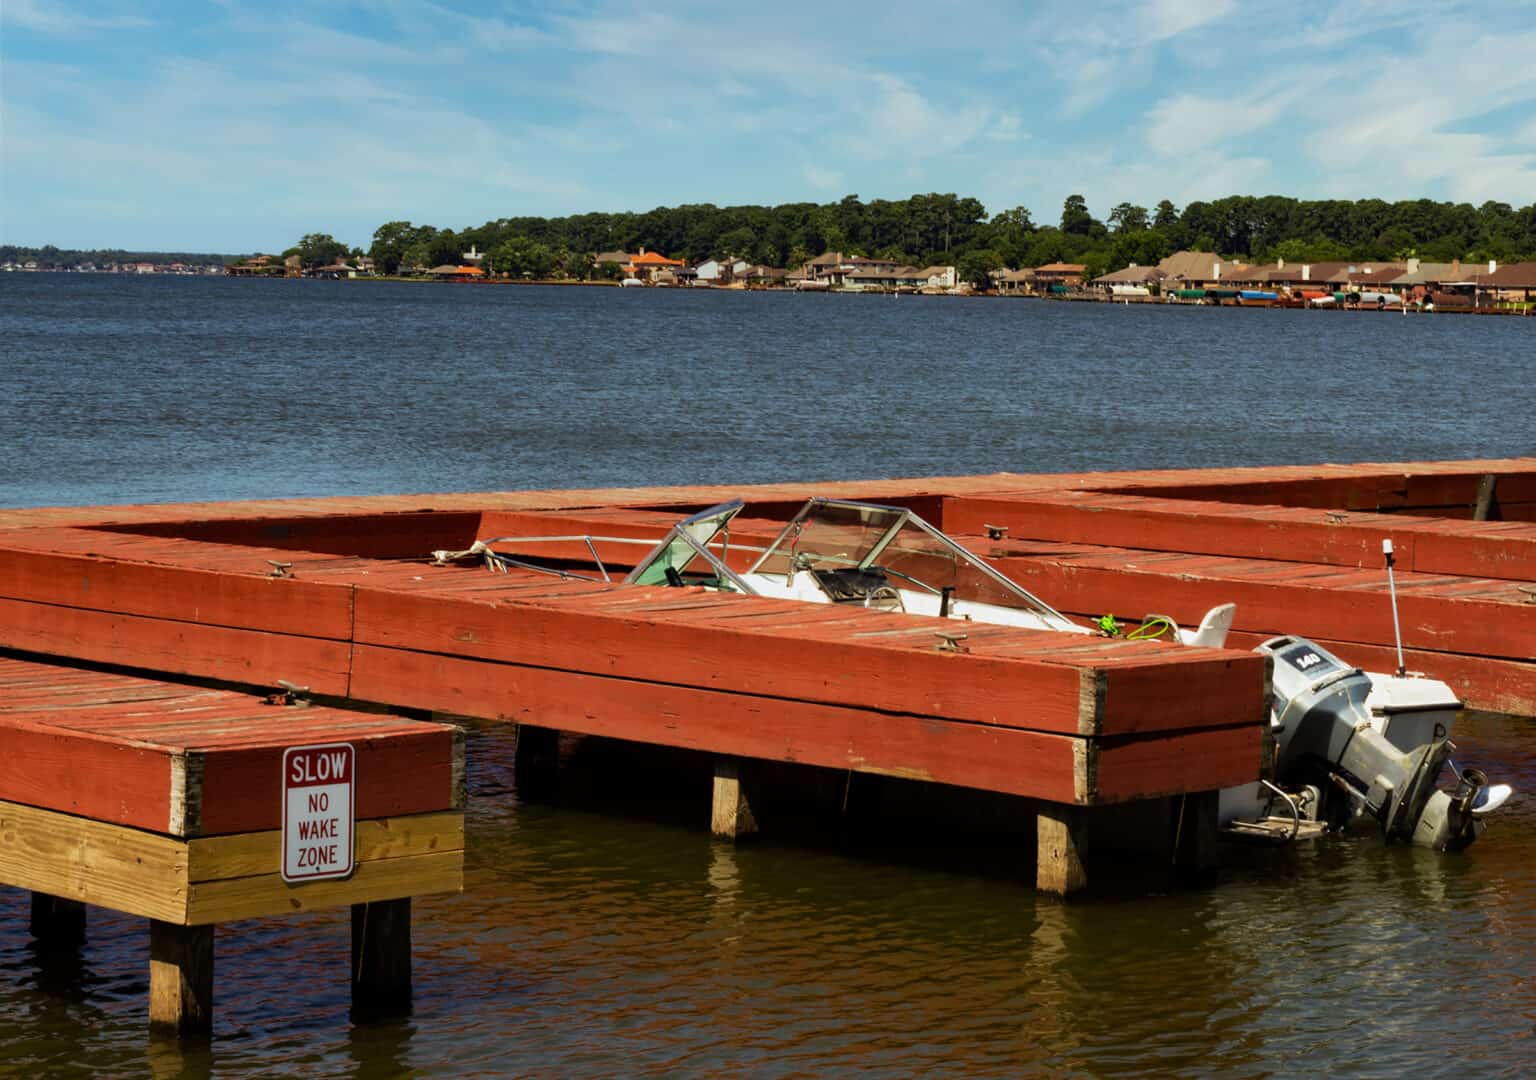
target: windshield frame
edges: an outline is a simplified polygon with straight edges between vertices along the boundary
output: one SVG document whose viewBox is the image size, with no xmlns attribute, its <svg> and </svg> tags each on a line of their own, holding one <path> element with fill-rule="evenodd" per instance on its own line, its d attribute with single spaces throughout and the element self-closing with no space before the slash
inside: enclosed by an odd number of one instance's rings
<svg viewBox="0 0 1536 1080">
<path fill-rule="evenodd" d="M 623 584 L 636 585 L 661 560 L 677 550 L 679 544 L 707 563 L 720 582 L 729 582 L 731 587 L 747 595 L 757 595 L 756 591 L 706 546 L 724 532 L 722 552 L 729 552 L 729 523 L 744 507 L 743 499 L 737 498 L 704 509 L 675 523 L 661 540 L 642 557 L 623 580 Z M 671 566 L 680 574 L 694 560 L 692 556 L 679 566 Z M 714 518 L 713 527 L 702 533 L 696 526 L 711 523 Z"/>
<path fill-rule="evenodd" d="M 895 516 L 892 524 L 856 559 L 839 560 L 828 556 L 830 562 L 844 561 L 851 567 L 868 570 L 907 526 L 913 526 L 948 552 L 952 558 L 973 568 L 994 585 L 1022 601 L 1029 610 L 1070 623 L 1069 619 L 1044 601 L 988 564 L 979 556 L 954 540 L 909 508 L 861 501 L 813 497 L 788 522 L 768 547 L 748 569 L 746 574 L 779 575 L 780 571 L 762 569 L 773 557 L 784 559 L 788 572 L 782 573 L 787 583 L 793 574 L 795 560 L 790 542 L 822 509 L 888 514 Z M 923 582 L 898 574 L 907 580 L 932 592 L 937 590 Z"/>
</svg>

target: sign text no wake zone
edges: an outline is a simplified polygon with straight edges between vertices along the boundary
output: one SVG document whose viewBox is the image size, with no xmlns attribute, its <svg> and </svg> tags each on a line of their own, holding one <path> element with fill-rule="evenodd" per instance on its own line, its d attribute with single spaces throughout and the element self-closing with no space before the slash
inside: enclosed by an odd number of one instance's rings
<svg viewBox="0 0 1536 1080">
<path fill-rule="evenodd" d="M 288 748 L 283 757 L 283 880 L 303 881 L 350 876 L 354 868 L 354 798 L 356 783 L 356 757 L 353 745 L 343 743 Z"/>
</svg>

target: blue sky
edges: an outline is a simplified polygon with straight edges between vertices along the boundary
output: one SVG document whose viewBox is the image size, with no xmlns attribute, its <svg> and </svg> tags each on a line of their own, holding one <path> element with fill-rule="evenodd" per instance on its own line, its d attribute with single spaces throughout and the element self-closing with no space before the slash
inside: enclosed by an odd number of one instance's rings
<svg viewBox="0 0 1536 1080">
<path fill-rule="evenodd" d="M 1219 0 L 1064 3 L 620 3 L 222 2 L 125 4 L 104 0 L 5 0 L 0 9 L 0 137 L 3 141 L 2 239 L 13 244 L 237 252 L 282 249 L 315 230 L 366 248 L 377 225 L 396 218 L 456 229 L 504 216 L 631 210 L 690 202 L 726 204 L 900 197 L 944 190 L 979 197 L 991 212 L 1025 204 L 1039 222 L 1055 222 L 1066 195 L 1081 192 L 1101 219 L 1116 202 L 1188 201 L 1237 194 L 1536 202 L 1536 4 L 1514 2 L 1258 5 Z"/>
</svg>

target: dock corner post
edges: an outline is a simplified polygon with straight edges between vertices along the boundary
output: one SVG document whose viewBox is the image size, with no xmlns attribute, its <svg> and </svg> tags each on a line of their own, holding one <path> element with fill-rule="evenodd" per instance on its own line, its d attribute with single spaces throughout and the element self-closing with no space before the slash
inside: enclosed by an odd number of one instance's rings
<svg viewBox="0 0 1536 1080">
<path fill-rule="evenodd" d="M 1044 802 L 1037 809 L 1036 887 L 1041 891 L 1064 896 L 1080 891 L 1088 885 L 1085 864 L 1088 845 L 1087 812 L 1084 807 Z"/>
<path fill-rule="evenodd" d="M 203 1034 L 211 1030 L 214 953 L 214 925 L 186 926 L 152 919 L 150 923 L 150 963 L 149 1018 L 152 1030 L 180 1037 Z"/>
<path fill-rule="evenodd" d="M 51 949 L 75 949 L 84 943 L 86 934 L 85 906 L 81 902 L 35 891 L 31 895 L 30 932 L 41 944 Z"/>
<path fill-rule="evenodd" d="M 734 839 L 757 832 L 757 824 L 740 775 L 740 763 L 736 758 L 722 757 L 716 759 L 714 766 L 713 797 L 711 821 L 711 832 L 716 837 Z"/>
<path fill-rule="evenodd" d="M 354 904 L 351 908 L 351 986 L 354 1008 L 373 1014 L 409 1011 L 412 994 L 411 941 L 411 898 L 405 898 Z"/>
<path fill-rule="evenodd" d="M 1175 823 L 1174 848 L 1174 865 L 1176 870 L 1184 874 L 1199 876 L 1215 870 L 1218 863 L 1218 841 L 1219 791 L 1203 791 L 1173 797 L 1173 819 Z"/>
</svg>

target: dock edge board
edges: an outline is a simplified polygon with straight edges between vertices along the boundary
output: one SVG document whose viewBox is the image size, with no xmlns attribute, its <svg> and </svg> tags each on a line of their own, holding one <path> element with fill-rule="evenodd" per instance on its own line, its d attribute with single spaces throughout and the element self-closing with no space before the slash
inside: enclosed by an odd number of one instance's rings
<svg viewBox="0 0 1536 1080">
<path fill-rule="evenodd" d="M 0 883 L 179 925 L 200 925 L 438 893 L 463 891 L 464 815 L 460 810 L 356 821 L 356 870 L 348 878 L 301 883 L 284 882 L 279 871 L 283 835 L 277 830 L 185 839 L 0 800 Z"/>
</svg>

